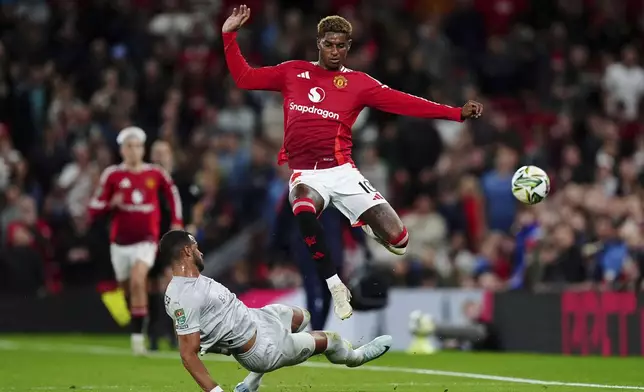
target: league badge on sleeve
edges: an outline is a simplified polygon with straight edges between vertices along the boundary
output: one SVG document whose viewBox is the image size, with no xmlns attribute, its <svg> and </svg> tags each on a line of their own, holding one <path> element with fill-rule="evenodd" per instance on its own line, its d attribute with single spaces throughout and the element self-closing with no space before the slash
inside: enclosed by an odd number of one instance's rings
<svg viewBox="0 0 644 392">
<path fill-rule="evenodd" d="M 174 314 L 176 322 L 176 327 L 179 328 L 187 328 L 185 311 L 181 308 L 176 310 L 175 310 Z"/>
</svg>

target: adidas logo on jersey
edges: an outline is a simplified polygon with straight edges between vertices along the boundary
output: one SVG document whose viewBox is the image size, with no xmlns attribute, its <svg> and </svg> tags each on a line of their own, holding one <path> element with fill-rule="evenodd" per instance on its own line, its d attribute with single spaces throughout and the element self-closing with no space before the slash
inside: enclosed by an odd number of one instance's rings
<svg viewBox="0 0 644 392">
<path fill-rule="evenodd" d="M 123 189 L 126 189 L 131 187 L 131 184 L 129 179 L 128 178 L 123 178 L 119 184 L 119 187 Z"/>
<path fill-rule="evenodd" d="M 309 71 L 306 71 L 297 75 L 298 78 L 309 79 L 309 80 L 311 79 L 310 76 Z"/>
</svg>

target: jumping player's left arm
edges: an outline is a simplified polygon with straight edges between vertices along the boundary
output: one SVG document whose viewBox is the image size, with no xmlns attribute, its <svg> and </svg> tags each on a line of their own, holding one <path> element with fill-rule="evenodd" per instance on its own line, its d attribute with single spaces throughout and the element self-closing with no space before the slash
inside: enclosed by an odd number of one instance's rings
<svg viewBox="0 0 644 392">
<path fill-rule="evenodd" d="M 453 107 L 436 103 L 416 96 L 392 89 L 367 75 L 363 73 L 363 77 L 360 83 L 365 83 L 360 95 L 360 102 L 365 106 L 371 107 L 386 112 L 394 114 L 415 117 L 435 119 L 443 119 L 461 122 L 464 120 L 462 113 L 462 108 Z"/>
<path fill-rule="evenodd" d="M 180 355 L 184 366 L 204 392 L 218 391 L 218 385 L 212 378 L 207 369 L 199 357 L 200 345 L 200 312 L 198 300 L 194 300 L 177 302 L 172 301 L 166 309 L 173 320 L 178 339 Z"/>
<path fill-rule="evenodd" d="M 160 181 L 160 185 L 164 194 L 168 201 L 171 214 L 171 229 L 183 229 L 182 205 L 180 196 L 178 190 L 169 174 L 166 170 L 158 166 Z"/>
</svg>

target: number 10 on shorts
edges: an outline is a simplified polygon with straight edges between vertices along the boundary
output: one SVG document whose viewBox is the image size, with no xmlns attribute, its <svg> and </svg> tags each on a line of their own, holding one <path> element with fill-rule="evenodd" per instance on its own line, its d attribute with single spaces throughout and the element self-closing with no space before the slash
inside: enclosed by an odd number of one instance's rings
<svg viewBox="0 0 644 392">
<path fill-rule="evenodd" d="M 368 180 L 364 180 L 360 182 L 358 182 L 358 183 L 361 188 L 367 193 L 376 193 L 377 191 L 370 183 Z"/>
</svg>

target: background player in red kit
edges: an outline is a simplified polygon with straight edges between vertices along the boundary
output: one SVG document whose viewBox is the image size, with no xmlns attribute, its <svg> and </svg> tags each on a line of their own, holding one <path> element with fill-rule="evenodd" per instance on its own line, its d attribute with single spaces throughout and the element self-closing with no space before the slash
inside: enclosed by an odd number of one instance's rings
<svg viewBox="0 0 644 392">
<path fill-rule="evenodd" d="M 356 168 L 351 157 L 352 143 L 351 128 L 362 109 L 368 106 L 394 114 L 459 121 L 480 116 L 483 109 L 480 103 L 469 101 L 461 109 L 442 105 L 389 88 L 364 73 L 351 70 L 343 66 L 351 44 L 352 25 L 345 19 L 338 16 L 325 17 L 318 25 L 317 45 L 319 50 L 319 61 L 287 61 L 276 66 L 256 68 L 250 67 L 242 55 L 236 40 L 236 32 L 250 17 L 250 9 L 242 4 L 225 22 L 222 28 L 226 60 L 231 74 L 237 86 L 244 89 L 277 91 L 283 94 L 285 123 L 284 144 L 278 160 L 280 164 L 287 162 L 293 171 L 289 186 L 289 198 L 303 237 L 318 268 L 320 275 L 326 279 L 334 301 L 334 311 L 340 319 L 351 317 L 350 292 L 337 276 L 333 262 L 329 258 L 322 227 L 316 218 L 331 202 L 355 225 L 362 225 L 364 231 L 393 253 L 400 255 L 405 253 L 409 238 L 406 229 L 395 211 L 361 174 Z"/>
<path fill-rule="evenodd" d="M 147 275 L 155 261 L 160 228 L 160 208 L 158 194 L 161 189 L 166 195 L 171 212 L 171 228 L 176 229 L 182 228 L 182 216 L 181 201 L 177 190 L 167 172 L 159 166 L 145 163 L 143 159 L 146 136 L 142 129 L 135 127 L 127 127 L 120 132 L 117 139 L 123 160 L 123 164 L 110 166 L 102 173 L 99 188 L 88 206 L 91 218 L 109 211 L 113 212 L 110 238 L 111 244 L 110 248 L 111 258 L 116 278 L 129 296 L 132 319 L 132 349 L 135 354 L 144 354 L 146 350 L 143 332 L 143 324 L 148 312 Z"/>
</svg>

